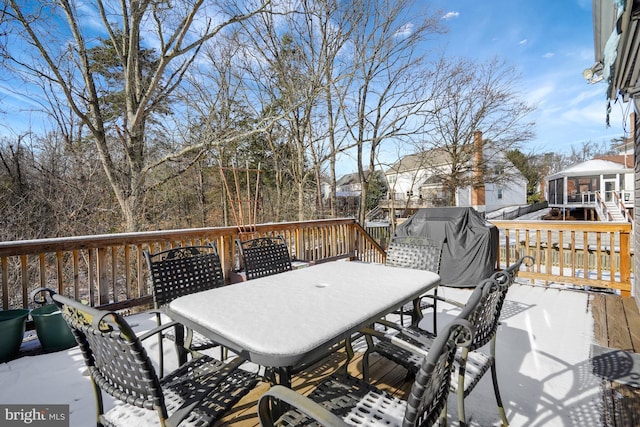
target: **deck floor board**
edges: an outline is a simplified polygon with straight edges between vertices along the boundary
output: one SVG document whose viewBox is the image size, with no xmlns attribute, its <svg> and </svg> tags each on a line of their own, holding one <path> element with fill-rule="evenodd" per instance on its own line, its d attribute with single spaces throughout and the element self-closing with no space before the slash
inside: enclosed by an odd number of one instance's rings
<svg viewBox="0 0 640 427">
<path fill-rule="evenodd" d="M 607 347 L 636 353 L 640 353 L 640 316 L 636 301 L 632 298 L 623 298 L 619 296 L 596 294 L 591 298 L 592 311 L 594 318 L 594 336 L 598 344 Z M 634 387 L 616 382 L 603 380 L 603 425 L 615 427 L 634 427 L 640 425 L 640 390 Z"/>
</svg>

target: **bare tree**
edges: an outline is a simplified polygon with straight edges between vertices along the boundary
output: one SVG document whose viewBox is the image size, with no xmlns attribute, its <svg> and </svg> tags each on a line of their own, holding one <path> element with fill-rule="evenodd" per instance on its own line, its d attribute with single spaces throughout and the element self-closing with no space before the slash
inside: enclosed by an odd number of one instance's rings
<svg viewBox="0 0 640 427">
<path fill-rule="evenodd" d="M 426 10 L 422 13 L 418 12 L 423 5 L 410 0 L 362 1 L 363 15 L 352 23 L 354 30 L 351 38 L 353 62 L 349 85 L 351 98 L 345 101 L 351 105 L 342 108 L 349 132 L 357 152 L 357 166 L 362 189 L 361 198 L 366 201 L 369 182 L 376 169 L 378 152 L 385 141 L 400 141 L 409 139 L 422 131 L 424 125 L 422 112 L 429 107 L 430 93 L 426 92 L 422 76 L 426 50 L 419 44 L 429 36 L 443 32 L 438 15 L 431 15 Z M 365 219 L 365 204 L 361 203 L 358 217 L 362 224 Z"/>
<path fill-rule="evenodd" d="M 517 90 L 519 76 L 513 68 L 496 59 L 483 63 L 465 59 L 441 59 L 429 84 L 434 95 L 429 129 L 421 150 L 438 152 L 444 158 L 431 173 L 438 179 L 450 197 L 449 204 L 454 206 L 457 189 L 476 185 L 478 176 L 473 173 L 476 167 L 485 172 L 504 168 L 504 154 L 533 137 L 533 124 L 527 117 L 534 108 L 520 98 Z M 506 173 L 483 173 L 484 182 L 502 182 L 511 178 Z M 474 157 L 478 150 L 473 144 L 475 131 L 481 131 L 483 136 L 481 150 L 485 155 Z"/>
<path fill-rule="evenodd" d="M 309 206 L 308 199 L 313 190 L 312 183 L 314 168 L 310 166 L 310 158 L 319 153 L 312 147 L 318 131 L 315 125 L 318 99 L 322 84 L 322 75 L 318 69 L 321 61 L 316 43 L 313 12 L 309 7 L 313 7 L 313 2 L 301 1 L 299 6 L 302 10 L 293 12 L 282 17 L 263 15 L 258 19 L 248 22 L 246 34 L 250 41 L 252 50 L 261 58 L 255 62 L 256 68 L 253 74 L 259 77 L 261 89 L 268 95 L 260 98 L 264 103 L 262 107 L 263 111 L 274 110 L 282 114 L 282 122 L 279 126 L 279 136 L 287 156 L 287 173 L 290 177 L 295 189 L 298 220 L 304 220 Z"/>
<path fill-rule="evenodd" d="M 349 90 L 351 63 L 349 59 L 349 45 L 353 31 L 357 28 L 354 24 L 358 23 L 364 14 L 364 9 L 356 7 L 348 3 L 329 0 L 322 0 L 314 2 L 317 6 L 314 13 L 319 40 L 320 38 L 318 61 L 321 73 L 324 108 L 326 119 L 326 138 L 328 153 L 328 174 L 330 189 L 330 216 L 336 217 L 336 167 L 338 154 L 348 148 L 347 140 L 348 135 L 344 130 L 344 123 L 340 120 L 343 116 L 342 109 L 344 107 Z M 314 163 L 318 188 L 318 198 L 321 199 L 321 159 L 316 159 Z"/>
<path fill-rule="evenodd" d="M 7 20 L 3 23 L 13 37 L 22 36 L 25 41 L 13 43 L 9 56 L 16 72 L 25 78 L 47 81 L 58 89 L 73 112 L 86 126 L 96 146 L 99 157 L 121 210 L 126 231 L 138 230 L 149 171 L 171 159 L 202 147 L 185 147 L 160 159 L 149 159 L 147 155 L 151 120 L 162 104 L 166 105 L 197 57 L 201 47 L 214 38 L 227 27 L 250 18 L 266 10 L 271 0 L 209 3 L 202 0 L 179 0 L 173 3 L 127 0 L 116 3 L 100 1 L 78 5 L 72 0 L 56 0 L 37 2 L 22 2 L 7 0 Z M 105 76 L 96 72 L 90 49 L 96 46 L 97 35 L 106 34 L 105 40 L 114 51 L 122 89 L 122 114 L 110 118 L 104 97 L 112 91 Z M 153 61 L 145 61 L 145 46 L 154 46 Z"/>
<path fill-rule="evenodd" d="M 582 163 L 600 156 L 616 154 L 616 151 L 613 147 L 613 143 L 608 143 L 604 141 L 597 143 L 593 141 L 586 141 L 578 145 L 571 145 L 571 152 L 568 156 L 567 161 L 571 164 Z"/>
</svg>

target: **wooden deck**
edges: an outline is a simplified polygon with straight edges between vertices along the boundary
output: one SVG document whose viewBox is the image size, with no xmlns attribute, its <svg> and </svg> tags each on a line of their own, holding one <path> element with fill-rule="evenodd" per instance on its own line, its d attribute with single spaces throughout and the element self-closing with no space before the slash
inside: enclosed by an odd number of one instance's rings
<svg viewBox="0 0 640 427">
<path fill-rule="evenodd" d="M 594 319 L 594 335 L 599 345 L 636 353 L 640 353 L 640 315 L 635 299 L 603 294 L 595 294 L 589 299 Z M 640 425 L 640 390 L 614 381 L 603 381 L 603 394 L 605 412 L 602 425 L 615 427 Z M 406 370 L 387 360 L 374 355 L 372 358 L 371 379 L 377 386 L 400 397 L 405 397 L 413 384 L 406 380 Z M 270 385 L 262 383 L 242 399 L 235 407 L 218 425 L 242 427 L 259 426 L 256 405 L 258 399 Z M 343 367 L 345 359 L 344 353 L 337 353 L 315 366 L 311 370 L 294 377 L 292 386 L 296 391 L 306 394 L 325 376 Z M 357 353 L 348 368 L 351 374 L 357 376 L 361 375 L 361 353 Z"/>
<path fill-rule="evenodd" d="M 382 389 L 402 398 L 406 398 L 412 386 L 412 381 L 406 379 L 406 370 L 390 361 L 373 354 L 370 359 L 371 367 L 370 375 L 373 383 Z M 255 389 L 246 396 L 216 425 L 223 426 L 247 427 L 260 425 L 258 418 L 256 405 L 259 398 L 270 386 L 266 383 L 260 383 Z M 310 392 L 323 378 L 339 369 L 344 369 L 344 364 L 346 357 L 344 352 L 338 352 L 309 370 L 294 377 L 292 385 L 293 389 L 303 394 Z M 349 365 L 349 373 L 357 377 L 361 376 L 361 366 L 362 352 L 356 352 L 356 356 Z"/>
<path fill-rule="evenodd" d="M 596 294 L 591 299 L 592 311 L 594 319 L 594 336 L 599 345 L 628 352 L 640 353 L 640 314 L 635 299 L 602 294 Z M 606 426 L 627 426 L 631 427 L 640 425 L 640 389 L 619 383 L 615 381 L 605 381 L 603 387 L 603 395 L 605 412 L 604 417 Z M 635 365 L 635 375 L 640 375 L 640 367 Z"/>
</svg>

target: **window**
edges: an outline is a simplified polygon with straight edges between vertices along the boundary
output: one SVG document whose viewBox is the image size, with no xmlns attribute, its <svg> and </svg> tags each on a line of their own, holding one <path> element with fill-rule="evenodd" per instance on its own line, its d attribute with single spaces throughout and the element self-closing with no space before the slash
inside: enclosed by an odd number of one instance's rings
<svg viewBox="0 0 640 427">
<path fill-rule="evenodd" d="M 503 190 L 502 188 L 498 188 L 497 191 L 497 197 L 498 199 L 502 199 L 503 197 Z"/>
</svg>

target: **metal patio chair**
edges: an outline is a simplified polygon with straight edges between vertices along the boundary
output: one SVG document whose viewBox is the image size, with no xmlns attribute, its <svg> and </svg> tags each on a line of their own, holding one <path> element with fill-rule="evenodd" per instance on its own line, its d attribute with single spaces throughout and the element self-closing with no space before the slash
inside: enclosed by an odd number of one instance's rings
<svg viewBox="0 0 640 427">
<path fill-rule="evenodd" d="M 292 263 L 290 253 L 285 241 L 281 236 L 273 236 L 271 237 L 260 237 L 244 241 L 237 239 L 235 240 L 238 251 L 243 264 L 246 280 L 250 280 L 255 278 L 268 276 L 279 273 L 292 270 Z"/>
<path fill-rule="evenodd" d="M 463 319 L 455 319 L 434 342 L 429 354 L 406 342 L 404 347 L 409 351 L 413 351 L 422 360 L 407 401 L 400 399 L 360 379 L 345 374 L 329 376 L 307 397 L 282 386 L 274 386 L 261 397 L 258 404 L 259 417 L 262 427 L 311 425 L 336 426 L 358 425 L 377 426 L 432 426 L 441 419 L 446 419 L 446 404 L 453 361 L 457 348 L 468 344 L 472 336 L 472 329 L 469 323 Z M 281 403 L 285 403 L 288 409 L 280 416 Z"/>
<path fill-rule="evenodd" d="M 64 319 L 71 328 L 88 368 L 95 396 L 98 426 L 134 425 L 189 426 L 209 426 L 224 415 L 232 406 L 255 386 L 258 380 L 255 375 L 238 367 L 244 359 L 237 358 L 226 364 L 206 355 L 192 359 L 163 378 L 159 378 L 141 341 L 158 334 L 160 329 L 175 328 L 177 347 L 183 342 L 182 325 L 170 321 L 138 337 L 122 316 L 114 312 L 99 310 L 55 293 L 52 298 L 60 308 Z M 103 405 L 103 392 L 119 400 L 113 408 L 105 413 Z M 178 347 L 181 352 L 187 351 Z"/>
<path fill-rule="evenodd" d="M 475 331 L 472 343 L 467 347 L 461 349 L 455 359 L 457 375 L 452 376 L 451 386 L 458 396 L 458 413 L 460 425 L 466 425 L 466 418 L 464 406 L 464 398 L 469 395 L 486 372 L 491 371 L 494 392 L 500 416 L 504 427 L 508 424 L 498 385 L 495 354 L 496 336 L 501 311 L 508 289 L 515 281 L 519 268 L 526 259 L 533 259 L 527 256 L 521 258 L 508 268 L 497 272 L 474 289 L 469 299 L 458 316 L 470 321 Z M 405 327 L 383 320 L 378 321 L 389 332 L 380 339 L 375 346 L 371 345 L 363 357 L 363 373 L 365 380 L 368 376 L 368 359 L 370 353 L 375 352 L 405 367 L 411 374 L 415 374 L 420 366 L 420 359 L 393 343 L 394 340 L 401 339 L 409 341 L 426 351 L 430 351 L 432 344 L 436 338 L 434 334 L 414 326 Z M 489 342 L 489 355 L 478 350 Z"/>
<path fill-rule="evenodd" d="M 176 298 L 193 293 L 224 286 L 225 282 L 221 262 L 214 244 L 207 245 L 178 247 L 154 253 L 147 251 L 143 252 L 150 274 L 153 287 L 152 291 L 157 325 L 161 325 L 162 308 Z M 188 330 L 185 342 L 185 346 L 194 352 L 199 352 L 219 345 L 198 333 Z M 174 340 L 172 332 L 168 331 L 162 335 L 166 338 Z M 159 336 L 159 352 L 163 352 L 163 343 L 162 336 Z M 161 363 L 159 370 L 162 377 L 165 368 Z M 224 350 L 221 358 L 225 359 Z"/>
<path fill-rule="evenodd" d="M 406 268 L 420 269 L 439 273 L 442 254 L 443 242 L 437 242 L 424 237 L 416 236 L 396 236 L 391 241 L 387 250 L 385 264 L 391 266 Z M 436 310 L 436 305 L 438 289 L 436 286 L 432 295 L 436 297 L 430 302 L 425 300 L 425 296 L 421 297 L 419 305 L 421 312 L 431 309 L 433 310 L 433 330 L 437 331 Z M 419 319 L 414 311 L 414 307 L 412 303 L 408 303 L 395 313 L 400 315 L 401 324 L 404 325 L 404 316 L 409 315 L 414 319 Z"/>
</svg>

